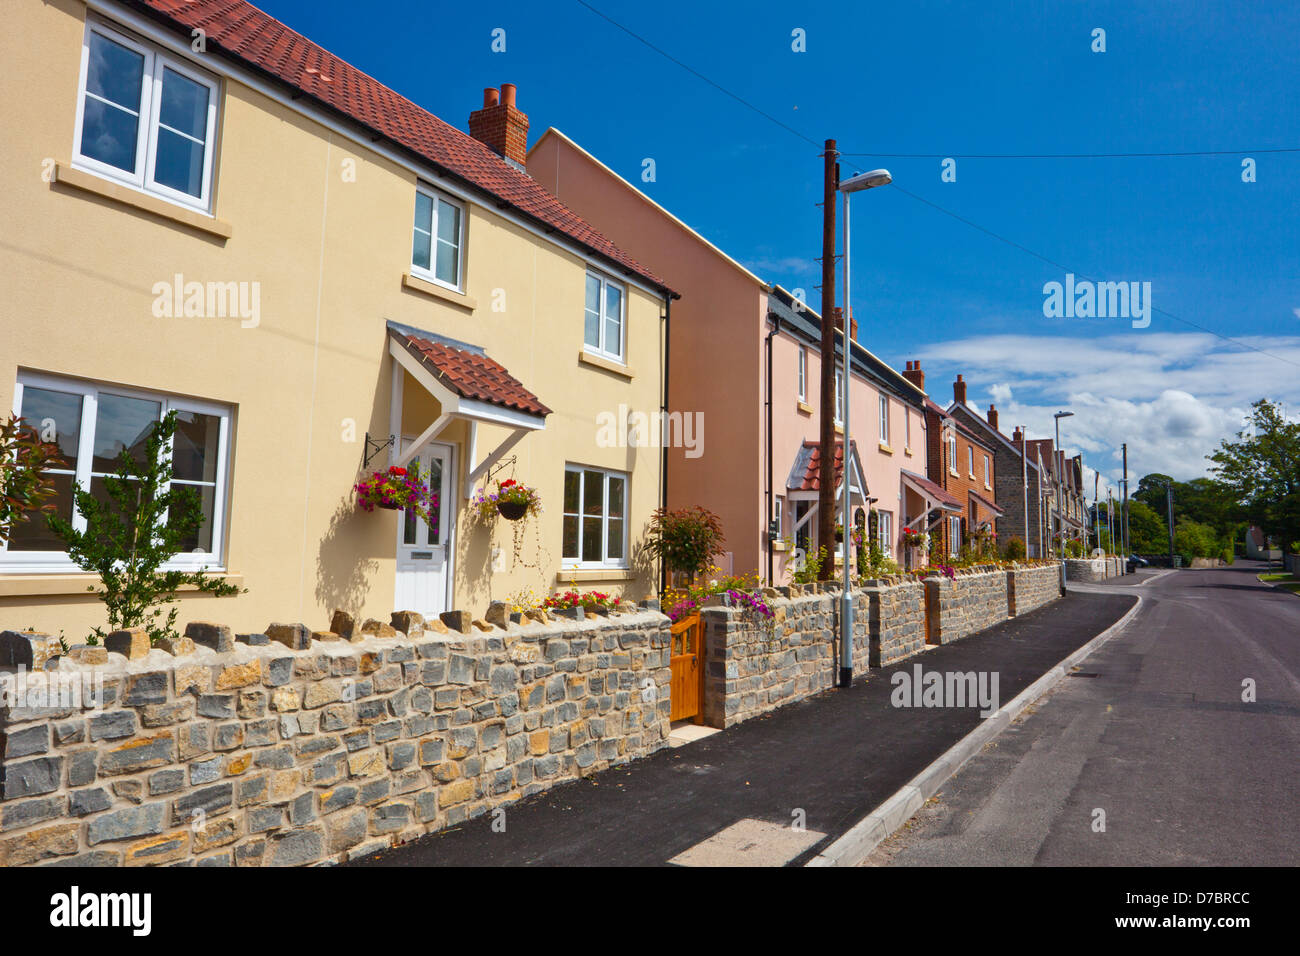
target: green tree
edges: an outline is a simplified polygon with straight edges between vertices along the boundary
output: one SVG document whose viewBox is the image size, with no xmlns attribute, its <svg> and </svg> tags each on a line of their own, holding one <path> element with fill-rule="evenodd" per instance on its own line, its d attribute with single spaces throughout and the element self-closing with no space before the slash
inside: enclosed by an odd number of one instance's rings
<svg viewBox="0 0 1300 956">
<path fill-rule="evenodd" d="M 51 515 L 49 525 L 66 543 L 69 556 L 80 568 L 98 574 L 102 587 L 87 589 L 96 592 L 108 610 L 108 629 L 95 627 L 94 636 L 100 639 L 115 629 L 146 627 L 152 642 L 176 636 L 175 621 L 179 610 L 172 606 L 164 618 L 165 605 L 174 604 L 177 590 L 186 585 L 217 596 L 235 595 L 241 589 L 199 571 L 160 570 L 181 548 L 181 543 L 198 529 L 203 517 L 199 500 L 194 491 L 172 483 L 171 441 L 176 429 L 176 411 L 171 411 L 151 427 L 140 456 L 133 456 L 130 449 L 122 450 L 116 474 L 104 477 L 105 500 L 77 487 L 73 490 L 76 507 L 87 523 L 84 531 L 77 531 L 67 520 Z"/>
<path fill-rule="evenodd" d="M 1243 516 L 1267 533 L 1284 542 L 1300 539 L 1300 423 L 1289 422 L 1283 417 L 1281 407 L 1265 398 L 1253 403 L 1249 429 L 1238 433 L 1235 441 L 1223 440 L 1219 449 L 1209 456 L 1212 471 L 1229 500 L 1241 506 Z"/>
<path fill-rule="evenodd" d="M 1131 499 L 1129 503 L 1129 538 L 1132 551 L 1140 554 L 1163 553 L 1167 551 L 1167 525 L 1164 517 L 1143 500 Z"/>
</svg>

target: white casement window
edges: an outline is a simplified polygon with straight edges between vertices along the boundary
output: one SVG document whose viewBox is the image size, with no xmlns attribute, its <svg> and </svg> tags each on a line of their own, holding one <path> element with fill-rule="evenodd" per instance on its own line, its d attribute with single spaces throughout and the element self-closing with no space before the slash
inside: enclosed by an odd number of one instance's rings
<svg viewBox="0 0 1300 956">
<path fill-rule="evenodd" d="M 957 444 L 955 434 L 950 434 L 947 441 L 948 447 L 948 466 L 951 473 L 957 475 L 957 467 L 956 463 L 957 457 Z"/>
<path fill-rule="evenodd" d="M 955 557 L 959 556 L 962 543 L 962 519 L 959 517 L 949 517 L 949 549 L 949 557 Z"/>
<path fill-rule="evenodd" d="M 892 512 L 877 511 L 877 523 L 878 545 L 886 556 L 892 556 L 893 531 L 892 524 Z"/>
<path fill-rule="evenodd" d="M 843 425 L 844 395 L 844 389 L 843 374 L 838 369 L 835 373 L 835 408 L 834 423 L 837 425 Z"/>
<path fill-rule="evenodd" d="M 882 393 L 879 397 L 880 437 L 880 442 L 889 446 L 890 437 L 889 416 L 889 398 Z"/>
<path fill-rule="evenodd" d="M 458 291 L 461 285 L 464 214 L 462 206 L 442 195 L 418 186 L 416 195 L 413 234 L 412 273 Z"/>
<path fill-rule="evenodd" d="M 586 350 L 620 362 L 624 361 L 624 287 L 599 273 L 587 272 L 586 279 L 584 322 L 584 346 Z"/>
<path fill-rule="evenodd" d="M 563 562 L 568 567 L 627 567 L 627 518 L 628 478 L 625 474 L 577 465 L 566 465 L 563 507 Z"/>
<path fill-rule="evenodd" d="M 141 456 L 151 426 L 172 409 L 179 414 L 171 448 L 174 484 L 192 489 L 200 504 L 202 522 L 167 567 L 186 570 L 222 568 L 230 440 L 230 409 L 226 406 L 110 385 L 99 385 L 34 373 L 22 373 L 17 382 L 14 410 L 45 439 L 55 444 L 64 463 L 51 471 L 55 486 L 55 513 L 83 532 L 87 522 L 75 509 L 72 490 L 75 486 L 107 502 L 105 478 L 116 473 L 122 451 Z M 50 530 L 43 516 L 36 515 L 16 525 L 9 540 L 0 543 L 0 570 L 7 572 L 74 572 L 79 570 L 65 553 L 63 542 Z"/>
<path fill-rule="evenodd" d="M 798 400 L 802 402 L 806 402 L 807 395 L 806 386 L 807 350 L 802 347 L 798 350 L 797 369 Z"/>
<path fill-rule="evenodd" d="M 775 496 L 773 500 L 773 510 L 772 519 L 776 533 L 780 535 L 784 533 L 784 525 L 783 521 L 784 513 L 784 498 L 780 496 Z"/>
<path fill-rule="evenodd" d="M 974 478 L 975 476 L 973 447 L 968 446 L 968 474 L 970 478 Z"/>
<path fill-rule="evenodd" d="M 991 471 L 990 458 L 987 454 L 983 456 L 984 470 L 984 483 L 986 488 L 991 488 Z"/>
<path fill-rule="evenodd" d="M 911 449 L 911 416 L 910 411 L 904 406 L 905 436 L 905 449 Z"/>
<path fill-rule="evenodd" d="M 209 211 L 219 88 L 216 80 L 187 62 L 93 21 L 88 21 L 83 43 L 73 157 L 73 165 L 199 210 Z"/>
</svg>

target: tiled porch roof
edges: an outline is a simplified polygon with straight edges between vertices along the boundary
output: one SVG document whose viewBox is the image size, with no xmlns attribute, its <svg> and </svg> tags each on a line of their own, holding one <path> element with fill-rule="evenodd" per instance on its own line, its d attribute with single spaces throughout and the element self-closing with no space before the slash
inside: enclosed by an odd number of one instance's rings
<svg viewBox="0 0 1300 956">
<path fill-rule="evenodd" d="M 788 489 L 794 491 L 820 491 L 820 442 L 806 441 L 801 446 L 787 484 Z M 839 487 L 843 477 L 843 441 L 837 441 L 835 447 L 835 455 L 833 465 L 835 486 Z M 856 441 L 851 440 L 850 445 L 853 455 L 857 454 Z"/>
<path fill-rule="evenodd" d="M 499 363 L 483 354 L 455 347 L 410 333 L 393 330 L 392 335 L 436 377 L 440 383 L 461 397 L 543 417 L 552 411 Z"/>
<path fill-rule="evenodd" d="M 959 498 L 951 494 L 936 483 L 920 475 L 904 469 L 902 473 L 904 479 L 929 498 L 938 502 L 948 510 L 964 510 L 963 504 Z"/>
</svg>

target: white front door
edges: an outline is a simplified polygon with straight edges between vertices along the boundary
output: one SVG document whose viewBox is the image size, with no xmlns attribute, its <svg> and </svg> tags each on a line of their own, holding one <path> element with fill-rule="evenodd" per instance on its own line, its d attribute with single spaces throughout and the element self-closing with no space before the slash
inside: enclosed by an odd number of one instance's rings
<svg viewBox="0 0 1300 956">
<path fill-rule="evenodd" d="M 454 504 L 452 493 L 454 485 L 453 459 L 451 446 L 430 443 L 411 459 L 408 469 L 418 466 L 421 478 L 437 494 L 437 503 L 430 509 L 431 519 L 428 523 L 410 512 L 399 515 L 396 567 L 395 610 L 412 610 L 431 618 L 448 609 Z M 403 439 L 403 450 L 410 447 L 410 439 Z"/>
</svg>

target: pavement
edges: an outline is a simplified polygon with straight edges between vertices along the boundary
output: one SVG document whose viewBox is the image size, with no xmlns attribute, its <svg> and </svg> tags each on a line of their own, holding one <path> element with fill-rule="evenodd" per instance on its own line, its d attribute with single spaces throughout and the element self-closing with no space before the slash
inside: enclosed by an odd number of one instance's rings
<svg viewBox="0 0 1300 956">
<path fill-rule="evenodd" d="M 869 858 L 866 865 L 1231 866 L 1295 866 L 1300 858 L 1300 599 L 1255 580 L 1266 564 L 1241 560 L 1227 568 L 1168 572 L 1112 585 L 1079 586 L 1079 593 L 1117 593 L 1139 585 L 1144 601 L 1120 639 L 1107 643 L 957 773 L 925 807 Z M 1255 702 L 1243 701 L 1243 680 L 1254 680 Z"/>
<path fill-rule="evenodd" d="M 506 808 L 504 819 L 490 815 L 349 864 L 390 866 L 649 865 L 802 865 L 823 850 L 981 723 L 977 708 L 896 708 L 890 703 L 892 673 L 922 665 L 926 671 L 998 672 L 1000 702 L 1005 704 L 1068 655 L 1126 614 L 1137 601 L 1133 593 L 1078 590 L 1043 608 L 948 645 L 933 648 L 889 668 L 871 671 L 850 688 L 831 690 L 682 747 L 661 750 L 650 757 L 534 795 Z"/>
</svg>

